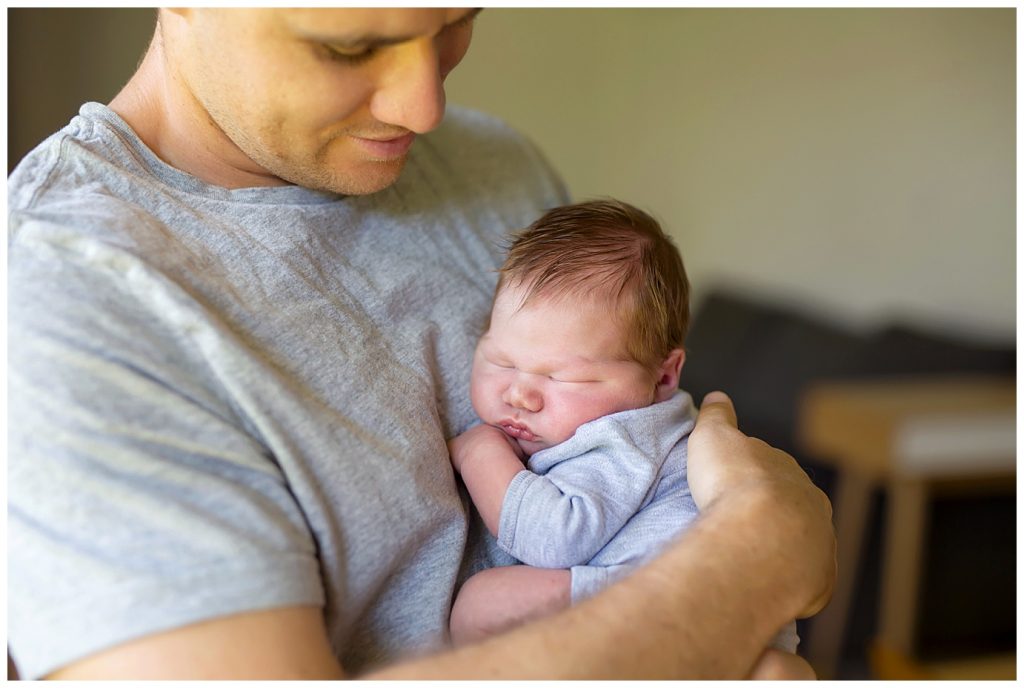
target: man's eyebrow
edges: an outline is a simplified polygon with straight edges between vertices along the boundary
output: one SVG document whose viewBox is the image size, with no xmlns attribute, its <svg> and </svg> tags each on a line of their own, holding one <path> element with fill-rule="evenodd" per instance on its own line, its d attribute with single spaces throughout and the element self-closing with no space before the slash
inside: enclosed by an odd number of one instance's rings
<svg viewBox="0 0 1024 688">
<path fill-rule="evenodd" d="M 308 40 L 319 42 L 342 48 L 372 48 L 393 45 L 406 42 L 416 37 L 415 35 L 387 36 L 382 36 L 375 34 L 366 34 L 350 36 L 326 35 L 307 33 L 303 37 Z M 474 8 L 458 19 L 444 25 L 443 29 L 472 21 L 485 8 Z"/>
</svg>

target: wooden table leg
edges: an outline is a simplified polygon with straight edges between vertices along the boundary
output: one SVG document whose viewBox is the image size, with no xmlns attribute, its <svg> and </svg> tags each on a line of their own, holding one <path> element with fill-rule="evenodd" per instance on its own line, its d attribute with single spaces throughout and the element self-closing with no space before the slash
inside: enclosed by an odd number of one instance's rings
<svg viewBox="0 0 1024 688">
<path fill-rule="evenodd" d="M 839 483 L 834 508 L 834 516 L 837 538 L 837 551 L 838 573 L 835 589 L 829 605 L 811 621 L 808 632 L 808 651 L 807 658 L 814 668 L 820 679 L 835 679 L 837 671 L 860 563 L 868 517 L 873 481 L 866 476 L 850 471 L 843 471 L 839 477 Z"/>
<path fill-rule="evenodd" d="M 914 656 L 915 633 L 921 581 L 922 564 L 927 536 L 927 485 L 920 479 L 899 478 L 888 481 L 888 506 L 886 519 L 879 630 L 880 641 L 887 647 L 908 656 Z"/>
</svg>

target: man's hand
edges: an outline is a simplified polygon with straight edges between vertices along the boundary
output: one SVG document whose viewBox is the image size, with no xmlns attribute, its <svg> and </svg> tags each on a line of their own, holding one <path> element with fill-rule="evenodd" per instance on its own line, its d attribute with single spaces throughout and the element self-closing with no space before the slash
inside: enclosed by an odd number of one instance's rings
<svg viewBox="0 0 1024 688">
<path fill-rule="evenodd" d="M 807 582 L 814 594 L 812 600 L 799 616 L 810 616 L 821 610 L 829 600 L 836 575 L 835 537 L 831 522 L 832 512 L 831 505 L 824 493 L 812 484 L 805 473 L 791 456 L 757 439 L 746 436 L 737 429 L 736 413 L 728 396 L 721 392 L 712 392 L 704 398 L 695 428 L 688 441 L 688 481 L 693 497 L 702 512 L 711 510 L 727 488 L 731 492 L 748 488 L 771 499 L 778 504 L 780 523 L 793 523 L 792 542 L 805 556 L 794 558 L 794 562 L 806 563 L 806 570 L 793 572 Z"/>
</svg>

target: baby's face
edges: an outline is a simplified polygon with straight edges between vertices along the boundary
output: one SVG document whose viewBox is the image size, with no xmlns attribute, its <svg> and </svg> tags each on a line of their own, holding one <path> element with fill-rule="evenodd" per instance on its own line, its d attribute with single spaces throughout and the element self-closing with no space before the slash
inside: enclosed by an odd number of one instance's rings
<svg viewBox="0 0 1024 688">
<path fill-rule="evenodd" d="M 517 311 L 522 294 L 521 289 L 506 287 L 498 294 L 493 307 L 490 327 L 477 346 L 472 370 L 471 399 L 476 412 L 485 423 L 498 427 L 515 439 L 527 455 L 568 440 L 583 423 L 612 413 L 651 405 L 655 398 L 656 374 L 627 356 L 624 334 L 614 318 L 612 306 L 602 301 L 538 298 Z"/>
</svg>

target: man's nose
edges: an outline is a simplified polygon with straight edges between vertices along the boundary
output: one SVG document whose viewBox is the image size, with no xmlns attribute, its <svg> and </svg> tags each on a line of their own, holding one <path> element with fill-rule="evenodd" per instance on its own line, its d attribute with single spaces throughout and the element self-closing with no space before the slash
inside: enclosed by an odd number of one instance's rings
<svg viewBox="0 0 1024 688">
<path fill-rule="evenodd" d="M 506 389 L 504 396 L 505 403 L 515 408 L 522 409 L 534 413 L 540 411 L 543 407 L 543 397 L 539 390 L 520 378 L 512 382 Z"/>
<path fill-rule="evenodd" d="M 396 56 L 392 67 L 384 76 L 383 82 L 371 98 L 370 105 L 371 114 L 379 121 L 401 127 L 418 134 L 429 132 L 439 125 L 444 116 L 446 99 L 436 46 L 431 38 L 421 38 L 402 46 L 403 50 Z"/>
</svg>

